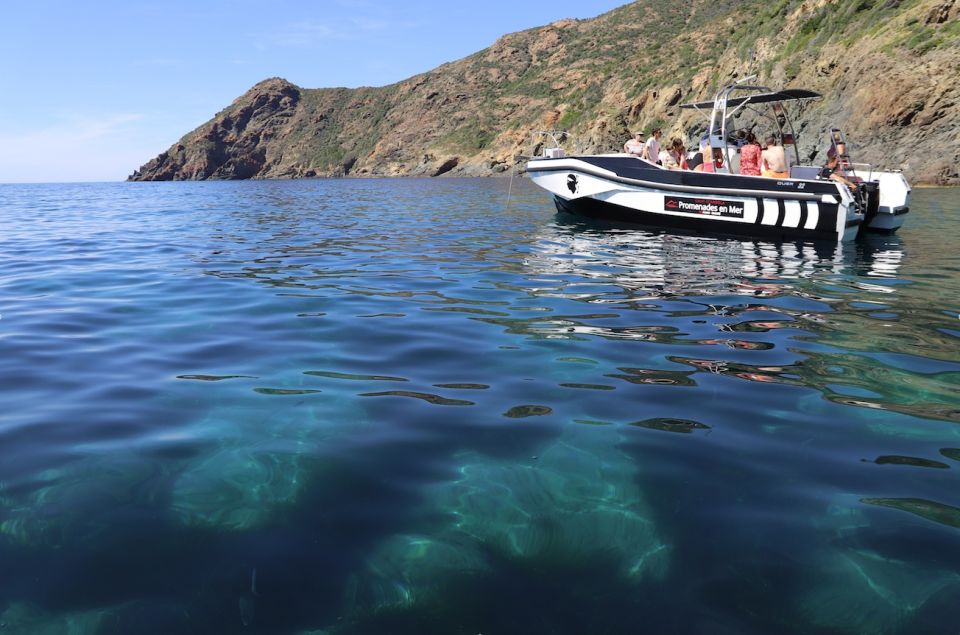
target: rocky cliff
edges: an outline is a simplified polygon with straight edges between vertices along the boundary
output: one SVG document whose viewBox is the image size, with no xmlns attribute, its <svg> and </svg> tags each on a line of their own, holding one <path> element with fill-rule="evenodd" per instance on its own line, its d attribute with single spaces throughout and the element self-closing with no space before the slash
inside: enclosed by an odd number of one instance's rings
<svg viewBox="0 0 960 635">
<path fill-rule="evenodd" d="M 846 130 L 854 160 L 903 170 L 914 183 L 960 184 L 960 0 L 687 0 L 638 0 L 590 20 L 566 20 L 503 37 L 486 50 L 384 88 L 304 89 L 276 77 L 259 83 L 218 114 L 132 174 L 130 180 L 282 178 L 355 175 L 487 175 L 505 172 L 538 147 L 534 131 L 563 128 L 571 133 L 568 149 L 583 152 L 618 151 L 631 131 L 661 125 L 666 135 L 696 138 L 705 126 L 697 113 L 677 108 L 681 102 L 710 99 L 718 86 L 755 72 L 761 85 L 812 88 L 825 98 L 804 105 L 797 118 L 803 160 L 822 161 L 825 131 L 836 125 Z"/>
</svg>

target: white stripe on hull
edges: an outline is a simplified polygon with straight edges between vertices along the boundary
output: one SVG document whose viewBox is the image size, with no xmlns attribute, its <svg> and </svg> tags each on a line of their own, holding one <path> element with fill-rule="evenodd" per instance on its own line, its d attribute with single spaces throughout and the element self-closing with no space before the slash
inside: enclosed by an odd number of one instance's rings
<svg viewBox="0 0 960 635">
<path fill-rule="evenodd" d="M 764 211 L 764 215 L 761 224 L 764 225 L 775 226 L 779 213 L 778 201 L 774 199 L 763 199 Z"/>
<path fill-rule="evenodd" d="M 801 210 L 799 201 L 789 200 L 785 200 L 784 203 L 785 214 L 783 224 L 783 226 L 788 227 L 795 228 L 799 227 Z"/>
<path fill-rule="evenodd" d="M 807 202 L 807 219 L 803 229 L 811 230 L 815 229 L 819 220 L 819 204 L 814 202 Z"/>
</svg>

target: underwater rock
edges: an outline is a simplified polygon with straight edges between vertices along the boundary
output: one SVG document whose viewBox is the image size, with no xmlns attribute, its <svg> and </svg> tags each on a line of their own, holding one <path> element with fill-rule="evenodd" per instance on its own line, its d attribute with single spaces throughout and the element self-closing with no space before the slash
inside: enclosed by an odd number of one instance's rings
<svg viewBox="0 0 960 635">
<path fill-rule="evenodd" d="M 590 559 L 598 553 L 615 554 L 623 564 L 623 574 L 631 578 L 662 577 L 666 569 L 668 547 L 657 534 L 650 509 L 644 501 L 637 484 L 636 467 L 631 458 L 614 447 L 618 439 L 616 429 L 570 426 L 561 437 L 542 450 L 536 463 L 531 465 L 509 461 L 490 461 L 479 455 L 465 455 L 469 460 L 460 468 L 461 478 L 440 488 L 432 498 L 440 508 L 455 514 L 455 531 L 469 535 L 509 557 L 523 559 L 546 556 L 564 559 Z"/>
<path fill-rule="evenodd" d="M 806 593 L 798 596 L 798 610 L 805 620 L 816 627 L 832 633 L 896 633 L 912 619 L 917 609 L 947 586 L 960 583 L 960 574 L 951 571 L 933 570 L 918 567 L 913 563 L 890 559 L 870 550 L 849 549 L 824 558 L 814 565 L 818 582 Z"/>
<path fill-rule="evenodd" d="M 278 508 L 293 505 L 303 487 L 309 482 L 308 471 L 319 446 L 351 431 L 366 420 L 365 413 L 354 406 L 344 410 L 341 403 L 326 400 L 314 406 L 276 411 L 241 407 L 216 409 L 194 426 L 193 433 L 217 443 L 216 447 L 181 464 L 170 493 L 170 509 L 184 525 L 239 531 L 263 526 L 272 520 Z"/>
<path fill-rule="evenodd" d="M 844 494 L 837 497 L 827 509 L 827 514 L 814 520 L 814 525 L 831 547 L 820 551 L 816 560 L 810 562 L 807 590 L 796 595 L 795 605 L 800 617 L 811 626 L 811 632 L 822 630 L 834 633 L 891 633 L 926 632 L 904 629 L 918 617 L 918 611 L 949 587 L 960 585 L 960 575 L 950 563 L 938 554 L 934 558 L 918 559 L 916 545 L 905 545 L 895 534 L 893 542 L 884 539 L 883 528 L 870 519 L 879 512 L 861 503 L 883 504 L 876 501 L 892 501 L 897 499 L 862 499 L 852 494 Z"/>
<path fill-rule="evenodd" d="M 426 493 L 417 533 L 397 535 L 384 540 L 367 560 L 363 569 L 354 575 L 345 596 L 344 614 L 358 619 L 386 610 L 402 610 L 433 604 L 449 586 L 468 577 L 482 576 L 497 563 L 509 562 L 516 567 L 550 577 L 550 571 L 568 571 L 610 562 L 612 576 L 618 573 L 625 583 L 662 579 L 667 573 L 670 547 L 659 535 L 637 483 L 637 469 L 631 458 L 618 450 L 619 432 L 616 428 L 570 425 L 561 436 L 542 449 L 533 463 L 493 459 L 471 451 L 460 455 L 459 479 L 430 486 Z"/>
<path fill-rule="evenodd" d="M 243 530 L 262 525 L 269 520 L 278 506 L 291 505 L 295 502 L 304 475 L 298 454 L 258 453 L 250 446 L 223 449 L 187 466 L 175 482 L 171 500 L 171 509 L 186 526 L 204 526 L 227 530 Z"/>
<path fill-rule="evenodd" d="M 0 536 L 5 536 L 19 544 L 34 547 L 60 548 L 69 544 L 93 540 L 115 523 L 110 516 L 125 508 L 149 505 L 162 484 L 165 475 L 159 467 L 132 457 L 118 458 L 91 457 L 75 462 L 42 471 L 26 479 L 21 492 L 13 493 L 5 492 L 0 482 Z"/>
<path fill-rule="evenodd" d="M 344 610 L 347 615 L 371 614 L 384 609 L 403 609 L 434 600 L 446 591 L 448 582 L 459 576 L 470 575 L 487 570 L 488 566 L 480 549 L 466 537 L 449 534 L 438 537 L 402 534 L 393 536 L 383 542 L 366 561 L 366 569 L 358 575 L 351 576 L 344 594 Z"/>
<path fill-rule="evenodd" d="M 112 617 L 111 613 L 100 610 L 79 611 L 71 613 L 48 613 L 27 604 L 12 603 L 0 615 L 0 631 L 6 635 L 55 635 L 91 633 L 100 633 Z"/>
</svg>

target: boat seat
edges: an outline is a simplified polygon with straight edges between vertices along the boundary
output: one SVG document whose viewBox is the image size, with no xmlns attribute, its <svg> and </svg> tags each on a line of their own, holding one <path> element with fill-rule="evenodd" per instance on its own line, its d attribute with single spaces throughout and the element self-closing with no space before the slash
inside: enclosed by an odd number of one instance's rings
<svg viewBox="0 0 960 635">
<path fill-rule="evenodd" d="M 795 179 L 816 180 L 820 172 L 821 168 L 816 166 L 791 166 L 790 171 L 790 178 Z"/>
</svg>

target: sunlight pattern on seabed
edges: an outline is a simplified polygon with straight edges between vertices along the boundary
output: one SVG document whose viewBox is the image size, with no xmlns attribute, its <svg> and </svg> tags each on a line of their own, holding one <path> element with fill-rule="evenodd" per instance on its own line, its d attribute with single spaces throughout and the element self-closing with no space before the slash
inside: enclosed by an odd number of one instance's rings
<svg viewBox="0 0 960 635">
<path fill-rule="evenodd" d="M 612 559 L 620 564 L 620 574 L 626 580 L 646 581 L 663 579 L 669 563 L 669 545 L 658 536 L 650 510 L 644 504 L 632 458 L 616 450 L 620 432 L 611 427 L 598 434 L 573 425 L 526 462 L 496 460 L 469 452 L 457 455 L 459 478 L 426 491 L 425 518 L 441 518 L 442 524 L 425 527 L 425 533 L 388 537 L 367 560 L 366 570 L 351 581 L 346 602 L 350 610 L 373 613 L 385 609 L 408 608 L 440 602 L 449 582 L 472 572 L 482 572 L 493 566 L 487 558 L 546 563 L 576 560 Z"/>
</svg>

